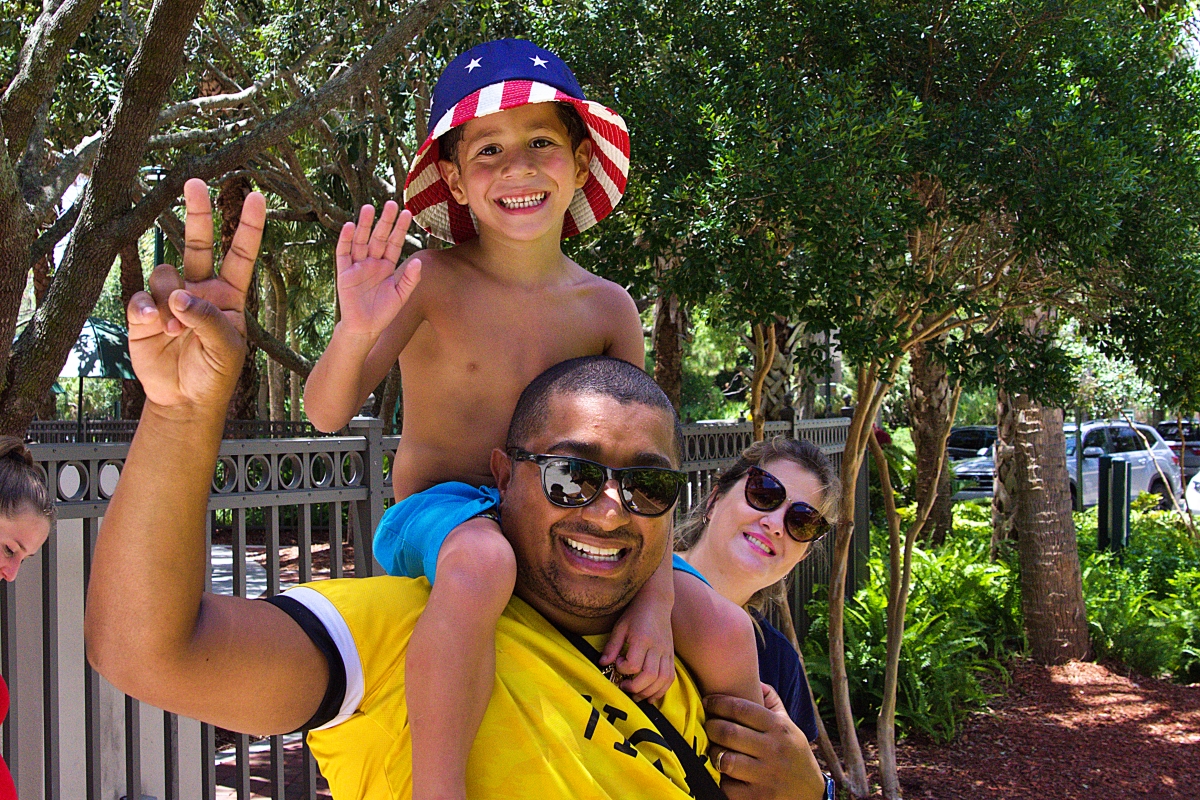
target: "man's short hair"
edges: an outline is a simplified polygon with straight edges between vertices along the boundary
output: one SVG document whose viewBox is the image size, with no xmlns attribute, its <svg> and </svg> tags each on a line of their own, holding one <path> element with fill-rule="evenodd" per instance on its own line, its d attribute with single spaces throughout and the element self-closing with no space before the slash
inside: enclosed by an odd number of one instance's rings
<svg viewBox="0 0 1200 800">
<path fill-rule="evenodd" d="M 553 102 L 554 109 L 559 119 L 567 130 L 571 147 L 572 153 L 576 152 L 583 141 L 590 137 L 587 128 L 573 105 L 563 102 Z M 438 138 L 438 159 L 449 161 L 457 165 L 458 148 L 463 135 L 464 125 L 457 125 Z"/>
<path fill-rule="evenodd" d="M 635 403 L 666 411 L 672 419 L 676 460 L 682 458 L 683 436 L 678 414 L 668 398 L 655 381 L 643 370 L 625 361 L 607 356 L 586 356 L 561 362 L 544 371 L 527 386 L 519 398 L 509 427 L 506 444 L 508 448 L 521 447 L 543 429 L 549 414 L 550 399 L 554 396 L 592 394 L 610 398 L 623 405 Z"/>
</svg>

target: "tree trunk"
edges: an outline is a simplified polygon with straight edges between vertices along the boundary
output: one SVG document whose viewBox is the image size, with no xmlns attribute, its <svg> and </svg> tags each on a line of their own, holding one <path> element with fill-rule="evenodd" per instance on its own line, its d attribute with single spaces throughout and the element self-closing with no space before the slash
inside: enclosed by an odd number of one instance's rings
<svg viewBox="0 0 1200 800">
<path fill-rule="evenodd" d="M 753 439 L 757 442 L 763 440 L 765 435 L 765 420 L 763 410 L 763 388 L 770 369 L 770 365 L 774 363 L 777 347 L 775 324 L 752 324 L 752 349 L 754 360 L 749 402 L 753 429 Z"/>
<path fill-rule="evenodd" d="M 380 406 L 380 417 L 383 421 L 385 434 L 392 435 L 399 433 L 402 428 L 402 378 L 400 369 L 398 364 L 393 364 L 384 383 Z"/>
<path fill-rule="evenodd" d="M 220 255 L 222 259 L 230 248 L 233 236 L 240 222 L 240 215 L 245 198 L 252 189 L 249 179 L 241 176 L 235 176 L 221 183 L 217 197 L 216 206 L 221 218 L 220 242 Z M 255 346 L 247 341 L 248 350 L 241 373 L 227 413 L 228 419 L 255 419 L 257 414 L 257 397 L 260 378 Z M 246 299 L 245 314 L 258 316 L 259 302 L 255 281 L 251 281 Z"/>
<path fill-rule="evenodd" d="M 53 383 L 98 296 L 121 248 L 145 229 L 132 230 L 129 225 L 137 170 L 142 164 L 147 140 L 158 125 L 159 111 L 182 64 L 181 56 L 195 17 L 203 3 L 199 0 L 160 0 L 152 6 L 141 43 L 129 63 L 119 97 L 105 123 L 89 181 L 81 199 L 78 217 L 44 302 L 12 349 L 0 348 L 0 365 L 4 374 L 0 404 L 0 432 L 22 435 L 43 392 Z M 8 180 L 12 173 L 6 159 L 0 161 L 0 265 L 0 341 L 11 342 L 17 307 L 8 308 L 10 279 L 23 286 L 31 264 L 32 229 L 16 217 L 28 217 L 28 208 Z"/>
<path fill-rule="evenodd" d="M 677 410 L 681 408 L 682 386 L 682 353 L 681 340 L 686 332 L 686 314 L 680 305 L 676 295 L 659 296 L 655 308 L 652 347 L 655 355 L 654 378 Z"/>
<path fill-rule="evenodd" d="M 774 325 L 777 350 L 764 382 L 762 405 L 764 419 L 772 421 L 792 421 L 797 418 L 794 393 L 793 376 L 794 361 L 793 348 L 802 331 L 801 327 L 777 320 Z"/>
<path fill-rule="evenodd" d="M 302 410 L 302 390 L 303 378 L 297 373 L 289 370 L 290 398 L 291 402 L 290 413 L 290 419 L 294 422 L 301 422 L 305 419 Z M 298 351 L 299 345 L 295 329 L 289 331 L 290 345 L 293 350 Z"/>
<path fill-rule="evenodd" d="M 999 389 L 1001 408 L 1007 408 L 1009 417 L 1002 429 L 1013 438 L 1006 442 L 1012 450 L 1008 492 L 1013 501 L 1011 519 L 1019 553 L 1021 586 L 1021 602 L 1025 631 L 1034 660 L 1043 664 L 1058 664 L 1087 657 L 1089 641 L 1065 453 L 1062 409 L 1044 407 L 1027 396 Z"/>
<path fill-rule="evenodd" d="M 127 309 L 134 294 L 145 289 L 143 271 L 138 251 L 138 243 L 135 241 L 122 248 L 120 255 L 120 280 L 122 307 Z M 121 419 L 138 420 L 145 402 L 145 394 L 140 382 L 136 379 L 122 379 L 121 400 Z"/>
<path fill-rule="evenodd" d="M 1005 542 L 1015 542 L 1015 498 L 1012 492 L 1016 486 L 1014 443 L 1016 439 L 1017 416 L 1007 393 L 997 391 L 997 439 L 994 445 L 994 472 L 992 510 L 992 532 L 990 554 L 992 561 L 998 560 Z"/>
<path fill-rule="evenodd" d="M 260 256 L 260 264 L 264 275 L 269 283 L 265 291 L 266 327 L 278 341 L 286 342 L 288 338 L 287 302 L 286 285 L 282 275 L 276 265 L 272 254 L 265 253 Z M 268 358 L 267 364 L 270 404 L 270 420 L 275 421 L 282 421 L 287 418 L 284 401 L 286 391 L 285 384 L 285 368 L 275 360 Z"/>
<path fill-rule="evenodd" d="M 44 300 L 49 287 L 51 276 L 51 256 L 48 255 L 35 262 L 33 269 L 33 284 L 35 305 L 40 306 Z"/>
<path fill-rule="evenodd" d="M 32 274 L 35 306 L 40 306 L 45 299 L 51 277 L 51 269 L 52 263 L 51 256 L 47 255 L 37 260 L 34 264 Z M 57 396 L 53 390 L 53 386 L 49 386 L 42 395 L 42 399 L 36 412 L 38 418 L 44 420 L 51 420 L 58 418 L 57 407 Z"/>
<path fill-rule="evenodd" d="M 911 376 L 910 381 L 909 414 L 916 459 L 916 498 L 925 497 L 932 483 L 937 483 L 937 494 L 927 522 L 919 533 L 936 545 L 943 543 L 952 526 L 950 473 L 947 461 L 942 457 L 946 435 L 953 421 L 950 415 L 951 390 L 945 365 L 933 351 L 939 346 L 932 343 L 918 344 L 910 353 Z"/>
</svg>

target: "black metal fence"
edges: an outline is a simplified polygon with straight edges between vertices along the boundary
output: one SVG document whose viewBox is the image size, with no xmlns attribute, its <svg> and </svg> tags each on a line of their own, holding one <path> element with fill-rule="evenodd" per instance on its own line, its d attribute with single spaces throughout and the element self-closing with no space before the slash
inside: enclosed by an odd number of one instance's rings
<svg viewBox="0 0 1200 800">
<path fill-rule="evenodd" d="M 259 742 L 147 706 L 118 692 L 85 664 L 82 637 L 86 583 L 99 524 L 122 470 L 128 443 L 88 441 L 88 437 L 130 437 L 133 429 L 88 427 L 82 441 L 30 445 L 58 505 L 59 519 L 44 548 L 25 565 L 20 580 L 0 588 L 0 665 L 14 701 L 2 730 L 4 757 L 15 775 L 22 800 L 153 798 L 157 800 L 254 796 L 315 798 L 321 790 L 314 760 L 300 736 L 273 736 Z M 303 581 L 381 573 L 371 551 L 371 534 L 392 497 L 390 468 L 399 437 L 383 435 L 380 420 L 356 417 L 347 436 L 276 439 L 229 439 L 222 443 L 208 510 L 209 589 L 245 597 L 269 596 Z M 717 473 L 753 441 L 750 423 L 710 423 L 685 426 L 685 467 L 690 476 L 683 509 L 703 498 Z M 849 420 L 832 419 L 768 424 L 767 433 L 809 439 L 840 461 Z M 827 575 L 831 537 L 798 570 L 794 601 L 801 603 Z M 865 525 L 857 535 L 854 571 L 861 572 L 867 538 Z M 44 440 L 56 435 L 54 427 L 43 427 L 36 435 Z"/>
</svg>

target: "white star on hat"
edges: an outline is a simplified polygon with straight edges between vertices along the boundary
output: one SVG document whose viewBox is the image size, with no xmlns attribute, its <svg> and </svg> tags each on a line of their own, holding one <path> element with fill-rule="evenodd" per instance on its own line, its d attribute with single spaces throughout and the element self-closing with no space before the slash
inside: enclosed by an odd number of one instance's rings
<svg viewBox="0 0 1200 800">
<path fill-rule="evenodd" d="M 530 58 L 533 63 L 535 67 L 539 67 L 546 68 L 547 61 L 536 56 Z"/>
<path fill-rule="evenodd" d="M 466 68 L 469 73 L 472 72 L 475 68 L 479 68 L 481 66 L 480 59 L 476 58 L 470 61 Z"/>
</svg>

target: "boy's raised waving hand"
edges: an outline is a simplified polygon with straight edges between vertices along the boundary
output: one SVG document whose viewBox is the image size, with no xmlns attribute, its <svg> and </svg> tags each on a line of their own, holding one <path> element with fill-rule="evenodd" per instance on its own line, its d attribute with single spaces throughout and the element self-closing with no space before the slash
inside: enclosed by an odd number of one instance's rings
<svg viewBox="0 0 1200 800">
<path fill-rule="evenodd" d="M 235 730 L 258 733 L 276 733 L 298 728 L 316 711 L 329 681 L 327 662 L 300 627 L 285 612 L 267 603 L 203 592 L 207 558 L 204 520 L 226 412 L 245 354 L 243 305 L 260 242 L 265 213 L 263 196 L 251 193 L 245 201 L 240 225 L 219 275 L 213 275 L 211 207 L 204 182 L 194 179 L 186 184 L 187 220 L 183 279 L 169 265 L 156 266 L 148 292 L 137 293 L 129 304 L 130 351 L 135 371 L 145 388 L 147 400 L 117 488 L 109 504 L 95 548 L 86 604 L 85 644 L 91 665 L 122 691 L 161 708 Z"/>
<path fill-rule="evenodd" d="M 305 385 L 305 411 L 310 421 L 321 431 L 335 431 L 346 424 L 393 365 L 419 320 L 410 310 L 407 320 L 397 320 L 420 280 L 421 262 L 416 258 L 410 259 L 403 269 L 399 268 L 406 233 L 413 217 L 407 210 L 401 211 L 395 201 L 387 201 L 374 228 L 374 207 L 367 205 L 362 206 L 357 223 L 347 222 L 341 230 L 335 252 L 338 302 L 341 314 L 328 347 L 316 364 Z M 400 328 L 388 330 L 396 322 Z"/>
<path fill-rule="evenodd" d="M 402 271 L 398 269 L 407 230 L 413 217 L 408 210 L 400 211 L 397 203 L 389 200 L 385 204 L 378 223 L 372 228 L 374 209 L 370 204 L 362 206 L 357 224 L 347 222 L 341 230 L 336 249 L 337 290 L 341 311 L 341 320 L 348 333 L 377 337 L 392 322 L 420 280 L 421 261 L 412 258 Z"/>
</svg>

